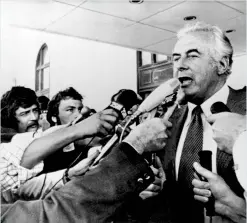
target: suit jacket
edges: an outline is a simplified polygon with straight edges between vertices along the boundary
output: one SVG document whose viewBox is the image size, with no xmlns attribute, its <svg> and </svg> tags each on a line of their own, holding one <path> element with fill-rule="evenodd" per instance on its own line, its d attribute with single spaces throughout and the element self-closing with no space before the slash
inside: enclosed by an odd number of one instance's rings
<svg viewBox="0 0 247 223">
<path fill-rule="evenodd" d="M 188 191 L 183 188 L 181 189 L 176 181 L 175 174 L 175 161 L 176 151 L 182 129 L 187 116 L 188 110 L 187 104 L 178 109 L 178 107 L 171 117 L 170 120 L 173 124 L 171 132 L 171 138 L 169 138 L 166 146 L 164 151 L 162 151 L 159 155 L 162 159 L 163 166 L 166 174 L 167 182 L 164 188 L 164 191 L 160 197 L 160 207 L 162 207 L 161 203 L 165 201 L 168 202 L 168 208 L 170 212 L 170 216 L 167 221 L 163 220 L 158 221 L 154 221 L 150 220 L 150 222 L 193 222 L 197 223 L 204 222 L 203 218 L 204 219 L 201 206 L 202 204 L 194 200 L 193 195 L 193 191 Z M 243 189 L 238 182 L 233 167 L 233 160 L 232 156 L 217 149 L 217 171 L 219 175 L 223 178 L 230 187 L 238 196 L 243 197 Z M 230 90 L 229 95 L 227 102 L 227 105 L 231 112 L 238 113 L 246 116 L 246 87 L 240 90 L 235 90 L 229 87 Z M 150 218 L 154 218 L 155 215 Z M 164 217 L 167 219 L 167 216 Z M 165 209 L 161 210 L 161 212 Z M 167 191 L 168 193 L 164 192 Z"/>
<path fill-rule="evenodd" d="M 112 216 L 123 203 L 131 197 L 138 194 L 148 186 L 154 179 L 153 173 L 144 160 L 128 143 L 123 143 L 112 150 L 112 152 L 93 169 L 83 176 L 74 178 L 58 191 L 51 192 L 45 199 L 32 201 L 18 201 L 13 204 L 1 205 L 1 222 L 14 222 L 27 223 L 46 222 L 57 223 L 92 222 L 110 222 Z"/>
</svg>

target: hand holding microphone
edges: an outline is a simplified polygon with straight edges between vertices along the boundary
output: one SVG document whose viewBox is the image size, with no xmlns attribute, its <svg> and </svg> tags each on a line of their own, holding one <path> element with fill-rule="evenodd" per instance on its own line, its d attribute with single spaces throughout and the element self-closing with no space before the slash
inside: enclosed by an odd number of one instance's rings
<svg viewBox="0 0 247 223">
<path fill-rule="evenodd" d="M 215 199 L 215 205 L 214 203 L 215 212 L 220 215 L 227 216 L 228 216 L 227 210 L 231 210 L 233 208 L 228 205 L 239 199 L 236 195 L 230 188 L 223 179 L 223 178 L 216 174 L 202 167 L 199 163 L 195 162 L 193 166 L 197 173 L 204 177 L 207 181 L 207 182 L 199 180 L 200 179 L 195 179 L 191 182 L 194 187 L 194 194 L 195 192 L 194 198 L 199 201 L 205 203 L 207 203 L 212 195 Z M 233 221 L 236 222 L 240 222 L 238 221 Z"/>
<path fill-rule="evenodd" d="M 126 142 L 132 146 L 139 154 L 143 154 L 145 152 L 154 152 L 163 149 L 166 143 L 166 139 L 168 138 L 169 132 L 169 127 L 170 129 L 172 125 L 169 121 L 162 119 L 158 118 L 154 118 L 142 123 L 135 128 L 130 133 L 123 141 Z"/>
</svg>

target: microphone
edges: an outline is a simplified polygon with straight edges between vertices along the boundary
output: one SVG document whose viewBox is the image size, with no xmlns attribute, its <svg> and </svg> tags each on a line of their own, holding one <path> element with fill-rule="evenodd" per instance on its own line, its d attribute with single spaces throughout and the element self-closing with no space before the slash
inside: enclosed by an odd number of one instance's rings
<svg viewBox="0 0 247 223">
<path fill-rule="evenodd" d="M 215 114 L 223 112 L 230 112 L 230 109 L 222 102 L 215 102 L 211 107 L 210 109 L 212 114 Z"/>
<path fill-rule="evenodd" d="M 104 110 L 111 108 L 115 110 L 119 115 L 119 117 L 118 119 L 122 120 L 126 118 L 127 117 L 127 113 L 134 105 L 139 104 L 142 100 L 139 95 L 136 94 L 133 90 L 127 89 L 122 89 L 112 96 L 110 105 L 107 106 Z M 81 121 L 86 118 L 83 115 L 79 115 L 73 122 L 73 124 L 75 124 Z"/>
<path fill-rule="evenodd" d="M 207 150 L 203 150 L 198 153 L 200 161 L 201 166 L 210 171 L 212 171 L 212 151 Z M 206 215 L 211 217 L 215 215 L 215 211 L 214 206 L 215 200 L 213 196 L 212 195 L 208 198 L 208 202 L 205 205 L 206 211 Z M 200 180 L 207 181 L 204 178 Z"/>
<path fill-rule="evenodd" d="M 138 104 L 140 104 L 141 100 L 138 96 L 133 90 L 127 89 L 121 89 L 120 91 L 113 95 L 111 99 L 111 104 L 105 109 L 110 108 L 112 108 L 120 114 L 120 118 L 121 120 L 126 118 L 127 115 L 129 110 L 135 105 Z"/>
<path fill-rule="evenodd" d="M 180 85 L 180 83 L 177 78 L 172 78 L 159 86 L 141 103 L 137 110 L 130 118 L 122 130 L 122 133 L 120 137 L 120 141 L 121 141 L 123 134 L 125 130 L 132 121 L 136 119 L 139 115 L 145 112 L 148 112 L 155 108 L 164 101 L 164 99 L 172 94 L 174 94 L 179 89 Z M 95 160 L 92 166 L 96 165 L 100 160 L 109 150 L 116 142 L 118 138 L 117 134 L 115 134 L 112 138 L 102 149 L 100 154 Z M 175 110 L 173 109 L 171 113 Z"/>
<path fill-rule="evenodd" d="M 132 120 L 139 116 L 139 115 L 143 113 L 148 112 L 155 108 L 160 104 L 162 103 L 164 99 L 174 93 L 179 89 L 180 85 L 180 83 L 178 79 L 177 78 L 174 78 L 170 79 L 159 86 L 142 102 L 135 113 L 133 114 L 132 119 Z"/>
</svg>

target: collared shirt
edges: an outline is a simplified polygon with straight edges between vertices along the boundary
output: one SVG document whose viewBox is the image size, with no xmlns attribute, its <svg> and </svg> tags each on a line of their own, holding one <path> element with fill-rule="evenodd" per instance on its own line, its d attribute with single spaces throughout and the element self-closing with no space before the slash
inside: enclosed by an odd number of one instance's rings
<svg viewBox="0 0 247 223">
<path fill-rule="evenodd" d="M 217 145 L 215 141 L 213 139 L 213 134 L 211 126 L 207 121 L 206 119 L 212 114 L 210 110 L 212 105 L 216 102 L 222 102 L 225 104 L 227 103 L 227 99 L 229 95 L 229 89 L 227 85 L 225 84 L 222 88 L 211 97 L 202 104 L 201 105 L 202 110 L 203 112 L 201 116 L 202 116 L 203 128 L 203 150 L 208 150 L 212 151 L 212 170 L 215 174 L 217 169 L 216 166 L 216 159 Z M 191 117 L 192 111 L 196 106 L 195 104 L 189 103 L 188 104 L 188 109 L 189 109 L 187 117 L 180 137 L 176 154 L 176 166 L 175 164 L 176 172 L 176 178 L 178 177 L 178 173 L 180 161 L 181 156 L 184 143 L 189 126 L 191 121 Z"/>
<path fill-rule="evenodd" d="M 0 173 L 1 191 L 3 192 L 10 189 L 13 193 L 16 193 L 20 186 L 26 182 L 34 177 L 43 170 L 43 161 L 33 167 L 32 169 L 27 169 L 21 166 L 20 165 L 21 160 L 25 150 L 31 142 L 40 137 L 46 135 L 59 129 L 68 126 L 66 125 L 62 125 L 58 126 L 55 126 L 48 129 L 46 132 L 42 132 L 40 128 L 37 132 L 29 132 L 16 134 L 9 143 L 4 143 L 0 144 Z M 58 177 L 48 177 L 47 179 L 51 180 L 50 185 L 56 183 L 58 178 L 62 178 L 63 175 L 61 171 L 58 171 L 54 173 L 47 173 L 53 176 L 57 173 Z M 66 147 L 70 148 L 73 146 L 69 145 Z"/>
<path fill-rule="evenodd" d="M 217 173 L 217 164 L 216 160 L 217 146 L 216 142 L 213 139 L 213 132 L 211 126 L 207 121 L 207 116 L 208 118 L 211 114 L 212 116 L 211 109 L 210 111 L 212 105 L 216 102 L 222 102 L 226 105 L 229 94 L 229 89 L 227 85 L 225 84 L 221 89 L 203 103 L 201 106 L 203 113 L 201 114 L 203 125 L 203 150 L 208 150 L 212 151 L 212 172 Z M 188 131 L 191 120 L 191 115 L 193 110 L 196 106 L 195 104 L 189 103 L 188 104 L 188 114 L 181 134 L 177 149 L 175 161 L 176 178 L 177 180 L 178 174 L 180 161 L 184 143 L 185 141 L 186 135 Z M 214 218 L 213 216 L 213 223 L 221 223 L 226 221 L 219 216 L 215 216 Z M 205 223 L 209 222 L 209 218 L 205 215 Z"/>
<path fill-rule="evenodd" d="M 29 179 L 35 176 L 43 170 L 43 162 L 39 163 L 30 170 L 20 166 L 20 162 L 22 158 L 24 152 L 26 148 L 35 138 L 40 137 L 40 132 L 35 134 L 32 132 L 25 132 L 27 133 L 16 134 L 9 143 L 4 143 L 0 144 L 0 174 L 1 190 L 4 191 L 10 189 L 14 192 L 23 184 Z"/>
</svg>

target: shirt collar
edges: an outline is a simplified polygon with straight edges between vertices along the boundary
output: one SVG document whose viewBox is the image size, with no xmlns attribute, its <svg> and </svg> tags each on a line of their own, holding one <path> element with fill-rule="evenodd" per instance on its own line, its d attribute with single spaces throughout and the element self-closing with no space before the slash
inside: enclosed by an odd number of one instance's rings
<svg viewBox="0 0 247 223">
<path fill-rule="evenodd" d="M 213 95 L 203 103 L 201 105 L 202 110 L 205 116 L 207 117 L 211 115 L 212 115 L 211 111 L 210 109 L 212 105 L 216 102 L 223 102 L 225 105 L 227 102 L 227 101 L 229 94 L 229 89 L 226 83 L 222 88 Z M 196 107 L 196 105 L 190 102 L 188 102 L 189 113 L 191 114 L 192 110 Z"/>
</svg>

